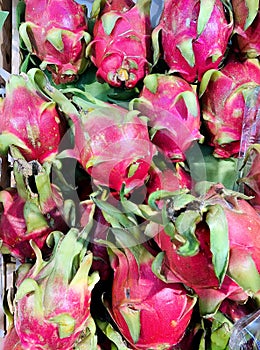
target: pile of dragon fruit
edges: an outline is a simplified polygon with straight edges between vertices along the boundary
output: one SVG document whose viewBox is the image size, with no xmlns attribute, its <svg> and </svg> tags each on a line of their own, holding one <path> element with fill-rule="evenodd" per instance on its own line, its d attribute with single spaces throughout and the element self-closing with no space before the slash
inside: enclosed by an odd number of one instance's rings
<svg viewBox="0 0 260 350">
<path fill-rule="evenodd" d="M 60 0 L 19 0 L 17 10 L 21 62 L 19 74 L 8 74 L 0 109 L 0 150 L 3 165 L 8 161 L 8 168 L 2 166 L 2 176 L 9 179 L 0 192 L 1 211 L 0 222 L 1 253 L 17 262 L 15 288 L 4 292 L 3 305 L 8 325 L 3 346 L 4 350 L 73 350 L 116 350 L 135 349 L 158 350 L 192 350 L 259 349 L 259 327 L 233 349 L 230 340 L 238 321 L 245 320 L 237 335 L 244 332 L 247 320 L 260 313 L 260 96 L 260 25 L 259 0 L 166 0 L 160 3 L 161 13 L 151 15 L 152 0 L 98 0 L 92 1 Z"/>
</svg>

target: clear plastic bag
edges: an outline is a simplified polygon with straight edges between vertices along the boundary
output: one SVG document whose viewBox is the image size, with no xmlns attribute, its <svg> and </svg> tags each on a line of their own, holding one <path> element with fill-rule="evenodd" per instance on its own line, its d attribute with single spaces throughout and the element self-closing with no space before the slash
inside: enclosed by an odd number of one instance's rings
<svg viewBox="0 0 260 350">
<path fill-rule="evenodd" d="M 229 343 L 229 350 L 260 350 L 260 308 L 257 311 L 246 316 L 237 321 L 234 326 L 231 335 Z"/>
<path fill-rule="evenodd" d="M 238 178 L 243 178 L 244 175 L 247 174 L 251 167 L 251 161 L 249 158 L 245 165 L 244 163 L 245 157 L 248 149 L 250 145 L 255 144 L 260 144 L 260 111 L 259 107 L 260 103 L 260 86 L 250 89 L 246 93 L 246 101 L 243 120 L 240 147 L 237 165 L 237 170 Z M 235 185 L 234 190 L 238 191 L 243 192 L 243 183 L 239 186 Z"/>
<path fill-rule="evenodd" d="M 260 104 L 260 86 L 255 87 L 257 88 L 252 89 L 247 92 L 245 109 L 243 122 L 238 166 L 240 168 L 243 163 L 248 147 L 253 144 L 260 143 L 260 110 L 258 107 Z M 232 330 L 229 343 L 229 350 L 260 350 L 260 308 L 258 310 L 242 318 L 236 322 Z M 247 171 L 251 164 L 247 161 L 247 169 L 244 167 L 241 171 L 241 177 L 243 176 L 243 172 Z M 243 191 L 243 187 L 239 190 Z"/>
<path fill-rule="evenodd" d="M 247 91 L 246 102 L 242 127 L 242 131 L 240 147 L 239 158 L 243 158 L 245 155 L 248 148 L 250 144 L 260 143 L 260 109 L 258 108 L 260 103 L 260 85 L 254 88 Z"/>
</svg>

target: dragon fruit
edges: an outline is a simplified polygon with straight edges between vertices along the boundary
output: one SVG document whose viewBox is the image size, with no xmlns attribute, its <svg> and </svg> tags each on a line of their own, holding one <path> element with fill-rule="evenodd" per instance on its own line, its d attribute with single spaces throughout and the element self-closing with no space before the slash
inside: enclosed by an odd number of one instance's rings
<svg viewBox="0 0 260 350">
<path fill-rule="evenodd" d="M 254 311 L 255 307 L 254 303 L 249 300 L 249 302 L 242 304 L 235 301 L 227 300 L 227 299 L 222 302 L 222 303 L 219 309 L 222 313 L 226 315 L 228 318 L 234 322 L 236 322 L 240 319 L 248 315 Z"/>
<path fill-rule="evenodd" d="M 189 172 L 184 168 L 182 164 L 178 163 L 173 164 L 171 163 L 159 168 L 153 163 L 148 173 L 148 178 L 142 187 L 136 189 L 132 192 L 128 198 L 130 197 L 131 201 L 137 204 L 147 203 L 149 196 L 154 192 L 160 190 L 173 191 L 177 190 L 181 188 L 192 188 L 192 180 Z M 113 196 L 119 199 L 118 196 Z"/>
<path fill-rule="evenodd" d="M 150 169 L 149 174 L 149 179 L 145 185 L 146 189 L 146 202 L 148 201 L 149 195 L 158 190 L 173 191 L 179 190 L 181 188 L 186 188 L 191 189 L 192 185 L 192 180 L 190 174 L 184 170 L 180 164 L 176 163 L 174 168 L 167 168 L 160 170 L 155 167 Z"/>
<path fill-rule="evenodd" d="M 161 74 L 150 74 L 145 77 L 144 81 L 144 85 L 139 98 L 134 99 L 131 103 L 134 109 L 140 110 L 143 114 L 149 118 L 148 124 L 151 130 L 150 131 L 152 141 L 167 157 L 173 161 L 181 161 L 185 159 L 185 153 L 196 140 L 204 140 L 199 131 L 200 127 L 200 110 L 197 96 L 190 84 L 183 79 L 179 77 Z"/>
<path fill-rule="evenodd" d="M 66 130 L 66 123 L 62 116 L 59 114 L 55 103 L 51 101 L 36 88 L 32 77 L 21 73 L 20 75 L 12 74 L 6 85 L 6 96 L 2 102 L 0 112 L 0 134 L 1 153 L 7 153 L 9 145 L 16 145 L 20 150 L 27 161 L 37 160 L 41 163 L 52 160 L 58 152 L 59 144 Z"/>
<path fill-rule="evenodd" d="M 48 350 L 55 349 L 72 350 L 74 345 L 86 328 L 91 317 L 90 312 L 91 292 L 99 278 L 97 272 L 89 276 L 89 272 L 93 258 L 91 253 L 86 254 L 85 241 L 81 236 L 81 232 L 73 227 L 64 237 L 59 231 L 53 232 L 53 238 L 55 243 L 52 254 L 49 260 L 43 260 L 40 251 L 35 244 L 32 244 L 37 257 L 36 262 L 27 273 L 22 272 L 23 277 L 19 277 L 19 272 L 18 270 L 17 289 L 14 302 L 14 324 L 22 346 L 26 349 L 30 350 L 47 348 Z"/>
<path fill-rule="evenodd" d="M 228 158 L 232 156 L 237 156 L 240 148 L 241 134 L 244 115 L 247 110 L 247 97 L 260 83 L 260 66 L 258 61 L 249 59 L 243 62 L 238 60 L 231 56 L 229 60 L 222 70 L 211 70 L 205 73 L 201 81 L 200 92 L 202 115 L 204 124 L 206 129 L 205 136 L 208 144 L 214 147 L 214 156 L 222 158 Z M 259 101 L 255 99 L 255 105 L 256 111 L 259 107 Z M 251 119 L 251 126 L 255 120 Z M 255 114 L 252 118 L 256 118 Z"/>
<path fill-rule="evenodd" d="M 248 149 L 245 159 L 244 163 L 245 171 L 243 177 L 239 179 L 239 183 L 243 184 L 243 191 L 246 195 L 254 197 L 250 201 L 251 204 L 257 211 L 260 215 L 260 172 L 259 168 L 260 160 L 260 144 L 252 144 Z"/>
<path fill-rule="evenodd" d="M 25 22 L 21 24 L 19 29 L 20 35 L 26 46 L 29 52 L 37 56 L 42 62 L 40 66 L 43 70 L 47 68 L 51 73 L 55 84 L 68 83 L 73 81 L 84 71 L 87 66 L 87 60 L 85 56 L 85 51 L 86 45 L 90 42 L 91 37 L 87 30 L 88 30 L 86 18 L 85 7 L 72 0 L 26 0 L 25 18 Z"/>
<path fill-rule="evenodd" d="M 2 349 L 7 350 L 23 350 L 22 346 L 21 348 L 20 338 L 19 338 L 15 329 L 16 328 L 12 326 L 8 331 L 5 337 L 4 338 L 3 345 Z"/>
<path fill-rule="evenodd" d="M 43 215 L 37 207 L 32 203 L 27 202 L 18 195 L 15 189 L 0 191 L 0 199 L 3 206 L 3 211 L 0 224 L 0 234 L 2 241 L 2 245 L 15 257 L 23 261 L 27 258 L 32 258 L 34 255 L 28 240 L 33 239 L 40 248 L 46 250 L 45 244 L 46 238 L 50 233 L 52 231 Z M 33 224 L 34 228 L 27 229 L 27 221 L 29 221 L 30 211 L 35 217 L 35 221 Z M 24 213 L 26 209 L 26 218 Z"/>
<path fill-rule="evenodd" d="M 118 105 L 105 102 L 92 97 L 90 94 L 86 94 L 87 100 L 75 95 L 72 103 L 64 94 L 54 87 L 50 87 L 44 74 L 39 70 L 37 70 L 36 77 L 37 83 L 43 91 L 56 101 L 63 112 L 73 123 L 75 146 L 73 150 L 67 148 L 62 155 L 65 157 L 72 157 L 78 160 L 81 165 L 90 176 L 95 186 L 102 185 L 119 192 L 124 186 L 125 194 L 143 185 L 147 178 L 149 169 L 156 150 L 149 137 L 146 119 L 139 117 L 140 111 L 130 111 Z"/>
<path fill-rule="evenodd" d="M 162 281 L 153 273 L 151 268 L 154 257 L 142 246 L 138 245 L 133 248 L 126 248 L 122 250 L 115 248 L 109 249 L 111 256 L 111 264 L 114 271 L 114 277 L 112 291 L 112 302 L 110 310 L 112 316 L 122 334 L 134 349 L 168 349 L 175 345 L 181 340 L 190 321 L 196 298 L 189 296 L 181 284 L 168 284 Z"/>
<path fill-rule="evenodd" d="M 234 32 L 236 35 L 236 39 L 239 49 L 243 56 L 247 56 L 249 58 L 257 58 L 260 54 L 260 22 L 259 1 L 243 0 L 245 1 L 237 0 L 232 0 L 233 9 L 234 13 L 234 19 L 235 25 Z"/>
<path fill-rule="evenodd" d="M 143 185 L 147 177 L 154 153 L 154 149 L 153 145 L 150 141 L 146 123 L 139 118 L 137 111 L 131 112 L 119 106 L 106 103 L 98 104 L 92 104 L 79 99 L 74 99 L 82 109 L 82 120 L 75 124 L 75 153 L 84 169 L 91 175 L 95 184 L 105 186 L 115 190 L 120 191 L 124 185 L 126 193 L 134 189 Z"/>
<path fill-rule="evenodd" d="M 93 40 L 89 46 L 91 60 L 97 68 L 97 77 L 100 81 L 104 81 L 115 87 L 124 86 L 128 88 L 132 88 L 149 72 L 150 66 L 149 62 L 151 49 L 150 44 L 151 24 L 149 14 L 151 0 L 138 0 L 136 4 L 130 1 L 111 1 L 106 4 L 94 26 L 93 35 Z"/>
<path fill-rule="evenodd" d="M 260 240 L 260 218 L 252 206 L 244 199 L 242 194 L 225 189 L 222 184 L 213 184 L 205 194 L 197 197 L 188 193 L 178 194 L 166 203 L 166 209 L 171 220 L 173 227 L 169 231 L 169 222 L 167 231 L 161 230 L 154 238 L 158 245 L 164 253 L 163 257 L 162 270 L 169 281 L 181 282 L 194 290 L 200 298 L 201 309 L 203 313 L 210 313 L 215 312 L 221 301 L 228 297 L 233 300 L 245 301 L 249 295 L 256 293 L 260 290 L 260 264 L 259 260 Z"/>
<path fill-rule="evenodd" d="M 3 210 L 0 220 L 0 237 L 2 241 L 2 247 L 6 248 L 13 256 L 21 261 L 35 257 L 34 252 L 30 244 L 30 240 L 33 240 L 46 256 L 50 253 L 50 249 L 46 246 L 46 239 L 51 232 L 56 229 L 67 230 L 68 228 L 62 213 L 63 199 L 58 189 L 49 181 L 50 169 L 46 169 L 42 168 L 34 177 L 36 188 L 33 193 L 30 188 L 27 177 L 23 175 L 23 170 L 15 160 L 14 167 L 14 171 L 16 183 L 16 188 L 10 188 L 0 191 L 0 200 Z"/>
<path fill-rule="evenodd" d="M 233 29 L 233 22 L 232 11 L 228 3 L 220 0 L 206 2 L 194 0 L 188 2 L 184 0 L 179 1 L 175 0 L 165 0 L 164 7 L 159 23 L 152 32 L 154 51 L 154 63 L 155 65 L 160 57 L 160 44 L 163 52 L 162 57 L 167 64 L 171 72 L 180 74 L 183 78 L 189 82 L 200 81 L 204 73 L 210 69 L 217 69 L 223 60 L 227 49 L 228 42 L 231 36 Z"/>
</svg>

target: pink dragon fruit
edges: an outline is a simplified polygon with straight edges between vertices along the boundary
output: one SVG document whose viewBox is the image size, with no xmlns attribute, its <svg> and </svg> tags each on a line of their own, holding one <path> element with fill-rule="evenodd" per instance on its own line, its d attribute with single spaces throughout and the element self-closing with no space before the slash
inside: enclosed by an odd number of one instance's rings
<svg viewBox="0 0 260 350">
<path fill-rule="evenodd" d="M 16 182 L 16 188 L 10 188 L 0 191 L 0 200 L 3 210 L 0 220 L 0 237 L 2 241 L 2 247 L 6 248 L 14 257 L 22 261 L 35 257 L 34 252 L 30 244 L 30 240 L 33 240 L 42 251 L 46 255 L 50 253 L 50 249 L 46 246 L 46 239 L 51 232 L 56 229 L 67 230 L 68 228 L 62 214 L 63 199 L 59 191 L 49 180 L 50 172 L 43 169 L 34 177 L 37 192 L 32 193 L 28 183 L 26 186 L 26 181 L 19 166 L 16 169 L 16 160 L 14 166 L 14 171 Z"/>
<path fill-rule="evenodd" d="M 161 74 L 150 74 L 145 77 L 144 81 L 144 85 L 139 98 L 135 99 L 131 102 L 133 108 L 141 111 L 143 115 L 147 116 L 149 120 L 148 124 L 151 129 L 150 132 L 152 141 L 167 157 L 173 161 L 181 161 L 185 159 L 185 153 L 196 140 L 202 140 L 203 138 L 199 131 L 200 127 L 200 110 L 197 96 L 190 85 L 183 79 L 179 77 Z"/>
<path fill-rule="evenodd" d="M 160 43 L 163 51 L 162 57 L 169 67 L 170 71 L 179 74 L 189 82 L 193 82 L 197 79 L 200 81 L 204 73 L 210 69 L 217 69 L 221 63 L 225 55 L 228 43 L 233 30 L 233 20 L 230 5 L 224 6 L 223 1 L 219 0 L 208 2 L 193 0 L 188 2 L 184 0 L 166 0 L 164 3 L 164 9 L 158 25 L 153 31 L 152 35 L 153 39 L 154 53 L 154 63 L 157 62 L 160 56 Z M 225 10 L 230 18 L 227 21 Z"/>
<path fill-rule="evenodd" d="M 256 306 L 254 304 L 251 299 L 250 301 L 244 304 L 239 303 L 235 301 L 227 300 L 227 299 L 222 302 L 222 303 L 219 309 L 222 313 L 226 315 L 228 318 L 234 322 L 238 322 L 237 321 L 253 312 Z"/>
<path fill-rule="evenodd" d="M 171 192 L 176 191 L 182 188 L 186 188 L 191 189 L 192 184 L 192 180 L 190 174 L 183 169 L 179 163 L 176 163 L 174 168 L 167 168 L 162 171 L 155 167 L 150 169 L 149 174 L 149 179 L 146 185 L 146 199 L 148 199 L 149 195 L 156 191 L 160 190 L 171 191 Z"/>
<path fill-rule="evenodd" d="M 17 290 L 14 303 L 14 324 L 23 348 L 29 350 L 41 349 L 45 348 L 50 350 L 54 349 L 67 350 L 72 350 L 74 345 L 85 330 L 91 317 L 90 312 L 91 292 L 99 278 L 98 274 L 94 273 L 89 277 L 89 272 L 92 262 L 92 253 L 86 254 L 85 242 L 78 230 L 73 228 L 64 237 L 60 232 L 56 231 L 53 235 L 55 243 L 52 254 L 49 260 L 43 260 L 39 249 L 33 244 L 37 258 L 36 263 L 20 278 L 18 270 Z"/>
<path fill-rule="evenodd" d="M 1 216 L 0 227 L 0 234 L 2 241 L 2 245 L 15 257 L 23 261 L 27 258 L 31 258 L 34 257 L 33 251 L 29 243 L 32 238 L 41 249 L 46 250 L 45 242 L 47 237 L 52 230 L 49 226 L 47 220 L 37 207 L 32 203 L 27 202 L 18 195 L 16 189 L 8 189 L 0 192 L 0 199 L 3 206 L 3 212 Z M 30 212 L 34 216 L 35 222 L 33 222 L 33 227 L 27 228 L 27 221 L 29 222 Z M 27 213 L 26 218 L 24 214 L 25 209 Z"/>
<path fill-rule="evenodd" d="M 67 117 L 73 122 L 75 133 L 75 146 L 73 150 L 66 149 L 62 156 L 73 157 L 78 160 L 85 171 L 90 175 L 95 186 L 100 185 L 108 187 L 119 192 L 124 186 L 126 194 L 136 188 L 142 186 L 148 177 L 148 172 L 154 155 L 156 150 L 149 137 L 146 119 L 139 117 L 140 111 L 130 111 L 117 105 L 101 101 L 88 94 L 87 99 L 83 99 L 77 96 L 73 96 L 73 103 L 61 92 L 57 89 L 49 86 L 45 75 L 38 69 L 36 75 L 37 82 L 42 90 L 56 102 Z"/>
<path fill-rule="evenodd" d="M 86 45 L 90 42 L 91 37 L 87 31 L 87 25 L 85 8 L 73 0 L 26 0 L 25 18 L 25 22 L 21 24 L 19 29 L 20 35 L 26 46 L 29 52 L 37 56 L 42 62 L 40 66 L 43 69 L 48 69 L 52 74 L 53 81 L 57 84 L 70 82 L 74 81 L 76 77 L 84 71 L 87 65 L 85 54 Z"/>
<path fill-rule="evenodd" d="M 168 214 L 174 226 L 171 232 L 162 230 L 155 236 L 155 240 L 164 253 L 162 268 L 169 281 L 181 282 L 194 290 L 200 298 L 201 312 L 206 313 L 214 312 L 221 302 L 227 297 L 233 300 L 242 301 L 246 300 L 248 296 L 260 290 L 260 264 L 259 260 L 260 242 L 260 218 L 252 206 L 244 199 L 242 194 L 230 191 L 220 184 L 214 184 L 202 197 L 195 197 L 187 193 L 174 197 L 167 205 Z"/>
<path fill-rule="evenodd" d="M 248 149 L 245 159 L 244 166 L 246 170 L 242 178 L 239 179 L 239 183 L 243 184 L 243 191 L 246 195 L 254 197 L 250 201 L 251 205 L 252 205 L 260 215 L 260 157 L 260 144 L 252 144 Z"/>
<path fill-rule="evenodd" d="M 122 334 L 134 349 L 168 349 L 175 345 L 181 340 L 190 321 L 193 308 L 197 298 L 189 296 L 181 284 L 168 284 L 159 279 L 152 271 L 151 267 L 154 258 L 144 247 L 139 245 L 132 248 L 126 248 L 122 250 L 115 248 L 109 250 L 111 254 L 111 264 L 114 271 L 114 277 L 112 291 L 112 295 L 111 314 L 119 329 Z"/>
<path fill-rule="evenodd" d="M 10 145 L 16 145 L 20 150 L 27 161 L 37 160 L 41 163 L 52 160 L 58 152 L 59 143 L 66 130 L 66 125 L 65 121 L 58 111 L 54 102 L 49 100 L 36 88 L 31 75 L 19 74 L 21 75 L 11 75 L 9 80 L 6 85 L 6 96 L 2 102 L 0 112 L 0 128 L 1 152 L 6 153 Z"/>
<path fill-rule="evenodd" d="M 179 163 L 174 164 L 170 163 L 161 170 L 152 164 L 151 168 L 149 169 L 148 176 L 147 180 L 142 187 L 135 189 L 128 197 L 132 202 L 140 204 L 147 203 L 149 196 L 154 192 L 160 190 L 171 191 L 175 191 L 181 188 L 192 188 L 192 180 L 189 172 Z M 118 195 L 116 198 L 120 199 Z"/>
<path fill-rule="evenodd" d="M 116 0 L 105 3 L 106 4 L 95 24 L 93 34 L 94 38 L 89 47 L 91 51 L 91 60 L 97 68 L 97 78 L 108 83 L 112 86 L 119 87 L 124 85 L 128 88 L 132 88 L 149 72 L 150 66 L 149 62 L 151 49 L 150 48 L 150 41 L 151 27 L 149 13 L 151 0 L 138 0 L 135 5 L 133 1 Z"/>
<path fill-rule="evenodd" d="M 14 326 L 12 326 L 8 331 L 5 337 L 1 348 L 4 350 L 25 350 L 21 346 L 20 338 L 18 336 Z M 0 346 L 1 344 L 1 339 L 0 341 Z"/>
<path fill-rule="evenodd" d="M 77 103 L 82 107 L 82 120 L 75 124 L 75 153 L 84 169 L 91 175 L 95 184 L 105 186 L 120 192 L 124 184 L 126 193 L 134 189 L 143 185 L 148 175 L 148 173 L 154 153 L 154 146 L 150 141 L 146 123 L 139 118 L 137 111 L 131 112 L 119 106 L 106 103 L 99 104 L 92 104 L 82 100 L 77 99 Z"/>
<path fill-rule="evenodd" d="M 222 158 L 228 158 L 232 156 L 237 156 L 240 148 L 242 126 L 244 115 L 247 109 L 247 95 L 260 84 L 260 66 L 257 60 L 248 60 L 241 62 L 231 56 L 229 60 L 222 70 L 211 70 L 205 73 L 201 81 L 200 92 L 202 114 L 203 120 L 206 130 L 205 134 L 208 144 L 214 147 L 214 156 Z M 259 108 L 259 101 L 255 99 L 255 109 Z M 251 117 L 256 118 L 256 115 Z M 250 122 L 253 124 L 254 120 Z"/>
<path fill-rule="evenodd" d="M 254 2 L 247 0 L 242 1 L 240 0 L 232 0 L 233 9 L 234 13 L 234 18 L 235 26 L 234 31 L 239 49 L 243 56 L 247 56 L 249 58 L 257 58 L 260 54 L 260 18 L 259 5 L 258 1 Z"/>
</svg>

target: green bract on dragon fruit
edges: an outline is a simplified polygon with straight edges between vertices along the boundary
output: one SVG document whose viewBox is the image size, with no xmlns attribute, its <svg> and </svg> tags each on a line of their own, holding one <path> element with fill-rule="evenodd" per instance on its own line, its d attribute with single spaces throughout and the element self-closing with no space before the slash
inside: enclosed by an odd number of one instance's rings
<svg viewBox="0 0 260 350">
<path fill-rule="evenodd" d="M 184 0 L 178 1 L 164 0 L 164 9 L 158 25 L 153 31 L 154 61 L 157 62 L 161 55 L 169 67 L 169 72 L 180 74 L 183 78 L 189 82 L 200 81 L 204 73 L 210 69 L 217 69 L 223 60 L 226 53 L 228 42 L 231 36 L 233 29 L 233 17 L 229 2 L 220 0 L 208 1 L 201 1 L 193 0 L 188 2 Z"/>
<path fill-rule="evenodd" d="M 89 272 L 93 258 L 91 253 L 87 253 L 84 244 L 84 239 L 80 240 L 80 236 L 78 230 L 72 228 L 64 238 L 61 232 L 57 231 L 53 233 L 54 247 L 52 255 L 49 260 L 43 260 L 39 249 L 35 244 L 31 244 L 35 251 L 37 258 L 35 263 L 31 268 L 28 266 L 21 267 L 18 275 L 17 290 L 15 302 L 14 324 L 18 335 L 21 340 L 21 345 L 26 349 L 38 349 L 46 347 L 51 350 L 58 349 L 68 350 L 73 348 L 81 333 L 85 332 L 91 317 L 90 310 L 91 293 L 99 278 L 96 272 L 89 276 Z"/>
<path fill-rule="evenodd" d="M 77 99 L 78 104 L 82 106 L 81 120 L 75 123 L 75 153 L 77 158 L 84 168 L 92 177 L 95 184 L 103 185 L 119 192 L 124 184 L 126 192 L 142 186 L 148 177 L 148 172 L 155 152 L 154 147 L 150 140 L 146 121 L 138 117 L 139 111 L 131 112 L 119 106 L 106 104 L 89 104 L 83 100 Z"/>
<path fill-rule="evenodd" d="M 0 131 L 1 133 L 0 138 L 1 142 L 0 149 L 1 153 L 7 153 L 9 145 L 16 145 L 20 150 L 24 158 L 28 161 L 38 160 L 41 164 L 46 161 L 50 161 L 58 152 L 59 145 L 67 127 L 65 119 L 59 112 L 55 103 L 47 98 L 44 94 L 39 91 L 34 84 L 31 76 L 24 74 L 12 75 L 6 85 L 6 96 L 1 103 L 0 112 Z"/>
<path fill-rule="evenodd" d="M 259 5 L 258 1 L 250 1 L 246 0 L 240 1 L 236 0 L 232 0 L 232 4 L 234 12 L 234 18 L 235 26 L 234 30 L 236 34 L 236 38 L 240 53 L 244 56 L 251 58 L 257 58 L 260 54 L 260 44 L 259 46 L 260 39 L 259 35 L 260 29 L 260 20 Z"/>
<path fill-rule="evenodd" d="M 111 263 L 114 270 L 114 279 L 112 289 L 112 299 L 111 312 L 112 316 L 123 335 L 135 349 L 168 349 L 177 344 L 183 337 L 191 317 L 196 298 L 189 296 L 184 287 L 180 284 L 167 284 L 156 277 L 152 270 L 152 263 L 154 258 L 143 246 L 137 246 L 132 249 L 125 249 L 122 251 L 118 249 L 112 249 L 111 254 L 112 261 Z M 148 321 L 153 320 L 152 324 Z"/>
<path fill-rule="evenodd" d="M 112 1 L 110 6 L 107 4 L 101 12 L 99 17 L 95 23 L 93 34 L 93 40 L 90 44 L 91 56 L 92 61 L 98 69 L 97 72 L 97 77 L 115 87 L 119 87 L 124 85 L 129 88 L 133 88 L 149 71 L 151 56 L 151 25 L 149 15 L 151 0 L 141 0 L 136 3 L 129 1 Z"/>
<path fill-rule="evenodd" d="M 14 160 L 14 168 L 13 172 L 16 183 L 16 187 L 11 187 L 4 190 L 0 191 L 0 202 L 3 209 L 0 219 L 0 237 L 2 241 L 2 245 L 1 249 L 5 248 L 17 259 L 23 262 L 36 257 L 30 243 L 32 239 L 41 250 L 44 256 L 48 256 L 51 251 L 46 243 L 46 239 L 51 232 L 57 229 L 67 232 L 68 228 L 63 211 L 65 201 L 58 187 L 50 182 L 50 174 L 51 168 L 47 163 L 42 166 L 37 162 L 29 163 L 24 160 L 19 153 L 13 152 L 13 156 L 20 156 L 20 158 Z M 34 189 L 29 185 L 34 183 Z"/>
<path fill-rule="evenodd" d="M 226 158 L 234 156 L 238 156 L 245 113 L 247 112 L 247 99 L 250 93 L 260 85 L 260 66 L 258 60 L 250 59 L 241 62 L 236 58 L 230 56 L 225 66 L 220 70 L 213 69 L 206 72 L 203 76 L 200 87 L 200 95 L 202 106 L 202 116 L 206 131 L 206 137 L 210 145 L 214 147 L 214 156 L 219 157 Z M 259 99 L 256 97 L 254 101 L 255 109 L 259 108 Z M 250 125 L 253 125 L 257 116 L 255 115 L 251 117 Z"/>
<path fill-rule="evenodd" d="M 160 231 L 155 237 L 157 243 L 164 253 L 162 270 L 168 281 L 181 282 L 195 290 L 200 299 L 201 313 L 212 313 L 226 297 L 244 302 L 251 293 L 257 293 L 260 288 L 259 261 L 258 256 L 260 247 L 259 232 L 260 219 L 257 213 L 239 193 L 229 191 L 220 184 L 214 184 L 200 197 L 193 196 L 188 193 L 177 194 L 166 201 L 166 210 L 172 223 L 172 229 Z"/>
<path fill-rule="evenodd" d="M 200 125 L 200 111 L 199 102 L 196 94 L 190 85 L 184 79 L 175 76 L 159 74 L 150 74 L 145 77 L 143 89 L 141 90 L 139 98 L 132 100 L 133 108 L 141 111 L 143 115 L 148 116 L 148 125 L 150 129 L 150 134 L 152 142 L 164 153 L 167 158 L 174 162 L 185 160 L 185 153 L 192 145 L 196 140 L 203 140 L 203 136 L 199 133 Z"/>
<path fill-rule="evenodd" d="M 85 53 L 86 46 L 89 42 L 91 38 L 88 32 L 86 17 L 85 8 L 73 0 L 25 0 L 26 7 L 25 12 L 25 22 L 20 25 L 20 35 L 26 46 L 29 52 L 37 56 L 41 61 L 41 69 L 47 68 L 51 73 L 56 84 L 70 82 L 76 79 L 78 75 L 82 73 L 87 65 L 87 61 Z"/>
</svg>

